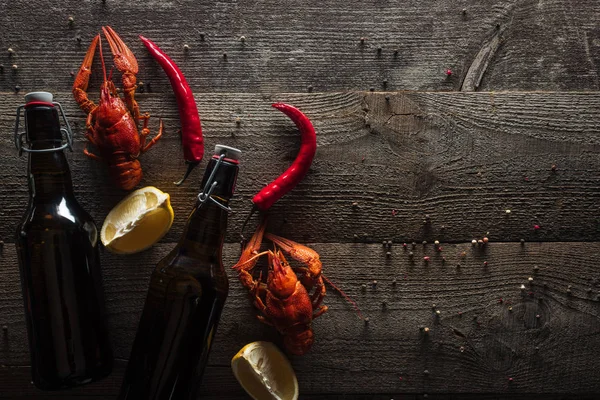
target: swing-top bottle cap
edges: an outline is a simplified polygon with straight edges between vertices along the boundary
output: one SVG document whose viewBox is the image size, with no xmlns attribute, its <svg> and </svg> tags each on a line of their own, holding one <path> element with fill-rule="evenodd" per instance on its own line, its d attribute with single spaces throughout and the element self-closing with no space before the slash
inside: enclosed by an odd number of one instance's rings
<svg viewBox="0 0 600 400">
<path fill-rule="evenodd" d="M 25 96 L 25 100 L 26 104 L 32 103 L 35 102 L 46 103 L 50 103 L 50 105 L 53 101 L 53 96 L 51 93 L 42 91 L 37 91 L 39 92 L 31 92 L 26 94 Z"/>
<path fill-rule="evenodd" d="M 239 160 L 241 154 L 241 150 L 229 146 L 223 145 L 219 145 L 219 144 L 215 146 L 215 151 L 214 149 L 215 155 L 221 156 L 219 155 L 225 154 L 225 157 L 232 160 Z"/>
</svg>

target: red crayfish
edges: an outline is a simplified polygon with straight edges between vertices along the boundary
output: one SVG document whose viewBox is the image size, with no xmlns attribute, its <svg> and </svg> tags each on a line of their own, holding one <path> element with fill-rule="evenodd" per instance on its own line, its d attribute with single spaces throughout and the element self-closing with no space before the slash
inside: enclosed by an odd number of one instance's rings
<svg viewBox="0 0 600 400">
<path fill-rule="evenodd" d="M 312 347 L 314 340 L 312 321 L 327 311 L 328 307 L 321 304 L 326 294 L 324 279 L 338 291 L 356 308 L 360 317 L 362 317 L 356 303 L 347 296 L 322 274 L 322 264 L 318 253 L 311 248 L 287 239 L 265 232 L 266 222 L 265 218 L 244 249 L 238 263 L 232 267 L 238 271 L 240 282 L 249 289 L 254 300 L 254 306 L 261 312 L 257 317 L 260 321 L 273 326 L 282 334 L 286 349 L 292 354 L 303 355 Z M 269 271 L 266 284 L 262 282 L 262 273 L 256 281 L 251 274 L 260 256 L 268 255 L 269 263 Z M 274 243 L 274 249 L 259 253 L 263 236 Z M 305 266 L 292 268 L 285 258 L 281 250 Z M 308 292 L 314 288 L 311 296 Z M 297 272 L 302 279 L 298 279 Z"/>
<path fill-rule="evenodd" d="M 115 66 L 122 74 L 122 81 L 124 96 L 123 100 L 118 96 L 116 87 L 111 79 L 112 74 L 107 78 L 102 51 L 101 39 L 99 33 L 93 40 L 88 49 L 85 57 L 75 79 L 72 91 L 75 99 L 82 110 L 88 114 L 86 124 L 86 139 L 98 150 L 99 154 L 91 153 L 87 147 L 87 142 L 83 153 L 94 159 L 104 161 L 108 164 L 110 174 L 118 185 L 123 189 L 129 190 L 135 187 L 140 181 L 142 177 L 142 171 L 138 156 L 147 151 L 159 140 L 163 131 L 163 124 L 160 120 L 158 134 L 147 144 L 146 139 L 150 132 L 148 125 L 149 114 L 140 115 L 139 107 L 134 98 L 138 68 L 137 60 L 131 51 L 111 27 L 101 27 L 111 49 Z M 100 100 L 98 106 L 90 100 L 86 92 L 91 74 L 91 67 L 96 48 L 100 43 L 100 54 L 104 78 L 100 94 Z M 138 122 L 143 119 L 143 127 L 138 133 Z"/>
</svg>

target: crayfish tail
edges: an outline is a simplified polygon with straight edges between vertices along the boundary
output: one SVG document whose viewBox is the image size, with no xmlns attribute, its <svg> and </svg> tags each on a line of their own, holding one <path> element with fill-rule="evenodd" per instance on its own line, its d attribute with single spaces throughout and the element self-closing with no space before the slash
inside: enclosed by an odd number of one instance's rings
<svg viewBox="0 0 600 400">
<path fill-rule="evenodd" d="M 125 190 L 131 190 L 140 182 L 143 175 L 140 162 L 136 159 L 128 161 L 123 161 L 109 165 L 109 172 L 118 186 Z"/>
</svg>

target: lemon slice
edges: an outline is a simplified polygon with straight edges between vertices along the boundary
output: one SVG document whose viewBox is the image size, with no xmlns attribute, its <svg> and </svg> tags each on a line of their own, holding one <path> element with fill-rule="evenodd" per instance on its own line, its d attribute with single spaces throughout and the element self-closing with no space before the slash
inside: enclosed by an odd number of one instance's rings
<svg viewBox="0 0 600 400">
<path fill-rule="evenodd" d="M 283 353 L 272 343 L 261 341 L 246 344 L 232 359 L 231 364 L 234 375 L 246 392 L 255 400 L 297 400 L 299 393 L 297 378 L 290 363 Z"/>
<path fill-rule="evenodd" d="M 130 254 L 139 252 L 146 249 L 158 241 L 169 231 L 174 219 L 174 213 L 170 203 L 170 196 L 155 187 L 149 186 L 137 190 L 131 193 L 117 204 L 108 214 L 103 224 L 100 237 L 104 246 L 112 252 L 119 254 Z"/>
</svg>

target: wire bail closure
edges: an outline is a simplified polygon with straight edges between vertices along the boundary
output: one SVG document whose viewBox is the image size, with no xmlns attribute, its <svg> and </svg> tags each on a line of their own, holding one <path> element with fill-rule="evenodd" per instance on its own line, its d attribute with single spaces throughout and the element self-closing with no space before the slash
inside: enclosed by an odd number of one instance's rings
<svg viewBox="0 0 600 400">
<path fill-rule="evenodd" d="M 57 148 L 37 149 L 32 149 L 24 145 L 23 141 L 23 137 L 27 132 L 27 121 L 25 118 L 25 132 L 19 132 L 19 124 L 22 110 L 24 109 L 26 105 L 21 105 L 16 108 L 16 122 L 14 136 L 15 147 L 17 148 L 19 156 L 21 156 L 23 151 L 31 153 L 47 153 L 61 151 L 68 148 L 72 152 L 73 137 L 71 128 L 61 104 L 57 102 L 52 102 L 53 105 L 59 109 L 61 115 L 66 128 L 60 128 L 61 133 L 65 135 L 67 140 L 62 146 Z"/>
<path fill-rule="evenodd" d="M 198 195 L 198 200 L 202 205 L 209 200 L 216 204 L 220 208 L 228 212 L 232 212 L 231 208 L 222 204 L 211 196 L 212 193 L 218 184 L 218 182 L 214 180 L 214 178 L 218 169 L 226 155 L 227 154 L 223 153 L 219 157 L 214 168 L 213 168 L 205 186 L 202 191 Z"/>
</svg>

